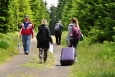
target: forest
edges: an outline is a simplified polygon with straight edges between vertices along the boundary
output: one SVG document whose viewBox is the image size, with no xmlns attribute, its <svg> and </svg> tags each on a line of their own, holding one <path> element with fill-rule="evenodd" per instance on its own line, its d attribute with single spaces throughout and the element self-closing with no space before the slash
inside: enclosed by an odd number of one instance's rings
<svg viewBox="0 0 115 77">
<path fill-rule="evenodd" d="M 25 15 L 29 15 L 30 20 L 34 23 L 35 27 L 35 30 L 37 30 L 37 27 L 41 24 L 41 20 L 45 18 L 46 19 L 48 20 L 48 24 L 51 31 L 52 35 L 54 34 L 54 29 L 55 23 L 59 20 L 61 20 L 63 25 L 64 25 L 64 31 L 67 31 L 68 24 L 70 23 L 70 18 L 75 17 L 79 20 L 79 24 L 82 32 L 86 37 L 90 38 L 92 44 L 93 43 L 98 42 L 102 43 L 105 41 L 114 42 L 115 40 L 115 14 L 114 16 L 115 8 L 115 0 L 94 0 L 58 0 L 58 4 L 57 7 L 56 7 L 52 5 L 49 10 L 47 7 L 47 2 L 45 2 L 42 0 L 0 0 L 0 33 L 5 33 L 19 31 L 21 22 L 23 21 Z"/>
<path fill-rule="evenodd" d="M 67 35 L 68 25 L 70 22 L 70 18 L 74 17 L 78 19 L 80 28 L 82 33 L 83 33 L 84 37 L 83 41 L 79 41 L 78 49 L 76 50 L 78 55 L 77 60 L 78 58 L 78 62 L 71 66 L 70 71 L 68 75 L 68 77 L 115 77 L 115 27 L 115 14 L 114 16 L 115 10 L 115 0 L 58 0 L 58 2 L 57 6 L 52 5 L 49 9 L 47 6 L 47 1 L 39 0 L 0 0 L 0 57 L 0 64 L 4 62 L 7 62 L 7 60 L 15 55 L 19 52 L 17 47 L 19 47 L 18 44 L 21 40 L 22 39 L 18 38 L 20 29 L 21 28 L 21 24 L 24 20 L 25 15 L 28 15 L 31 21 L 32 21 L 34 25 L 35 35 L 38 29 L 38 25 L 39 27 L 42 19 L 47 19 L 48 21 L 48 25 L 52 35 L 54 35 L 54 28 L 56 23 L 60 20 L 61 20 L 64 27 L 62 35 L 61 47 L 66 47 L 66 43 L 65 40 Z M 52 64 L 53 62 L 53 56 L 48 56 L 52 59 L 51 60 L 48 64 Z M 38 62 L 35 59 L 39 59 L 35 57 L 34 61 Z M 32 63 L 30 62 L 34 67 L 33 62 Z M 39 67 L 38 63 L 36 63 Z"/>
</svg>

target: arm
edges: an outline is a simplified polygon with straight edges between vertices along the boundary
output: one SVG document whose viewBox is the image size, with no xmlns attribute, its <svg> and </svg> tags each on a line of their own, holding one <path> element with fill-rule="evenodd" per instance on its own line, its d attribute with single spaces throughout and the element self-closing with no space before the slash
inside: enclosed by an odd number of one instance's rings
<svg viewBox="0 0 115 77">
<path fill-rule="evenodd" d="M 49 42 L 52 44 L 53 44 L 53 41 L 51 35 L 49 28 L 47 28 L 47 33 Z"/>
<path fill-rule="evenodd" d="M 22 36 L 22 27 L 20 30 L 20 39 Z"/>
<path fill-rule="evenodd" d="M 61 28 L 61 30 L 64 28 L 62 24 L 60 24 Z"/>
<path fill-rule="evenodd" d="M 68 27 L 68 31 L 67 40 L 67 44 L 69 47 L 70 43 L 70 39 L 72 30 L 72 26 L 69 25 Z"/>
<path fill-rule="evenodd" d="M 34 31 L 32 27 L 32 40 L 34 37 Z"/>
</svg>

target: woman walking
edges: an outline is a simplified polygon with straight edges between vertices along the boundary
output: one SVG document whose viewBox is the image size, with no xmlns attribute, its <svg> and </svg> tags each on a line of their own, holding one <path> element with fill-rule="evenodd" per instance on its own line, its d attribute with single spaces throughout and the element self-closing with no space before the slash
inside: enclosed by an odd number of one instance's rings
<svg viewBox="0 0 115 77">
<path fill-rule="evenodd" d="M 51 34 L 47 24 L 47 20 L 45 19 L 43 19 L 40 26 L 38 27 L 38 31 L 40 32 L 38 32 L 36 37 L 37 41 L 37 48 L 39 48 L 39 56 L 40 62 L 41 64 L 43 59 L 45 64 L 46 62 L 48 54 L 49 44 L 49 43 L 53 44 L 52 37 L 51 39 Z M 44 54 L 43 55 L 43 53 L 44 53 Z"/>
<path fill-rule="evenodd" d="M 75 18 L 71 18 L 70 23 L 68 26 L 68 30 L 67 41 L 67 46 L 70 47 L 74 47 L 77 51 L 77 47 L 79 40 L 74 40 L 74 38 L 72 37 L 74 37 L 72 33 L 72 29 L 73 27 L 77 27 L 77 29 L 78 31 L 76 32 L 80 32 L 80 28 L 78 22 L 79 21 Z M 75 54 L 75 57 L 77 57 L 77 54 Z M 77 58 L 75 58 L 76 60 L 77 62 Z"/>
</svg>

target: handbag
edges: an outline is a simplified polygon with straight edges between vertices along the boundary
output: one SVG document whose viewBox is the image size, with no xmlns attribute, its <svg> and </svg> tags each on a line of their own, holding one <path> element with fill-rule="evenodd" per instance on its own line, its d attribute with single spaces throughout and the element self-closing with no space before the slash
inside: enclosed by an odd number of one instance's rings
<svg viewBox="0 0 115 77">
<path fill-rule="evenodd" d="M 80 40 L 81 42 L 84 38 L 83 34 L 80 32 Z"/>
</svg>

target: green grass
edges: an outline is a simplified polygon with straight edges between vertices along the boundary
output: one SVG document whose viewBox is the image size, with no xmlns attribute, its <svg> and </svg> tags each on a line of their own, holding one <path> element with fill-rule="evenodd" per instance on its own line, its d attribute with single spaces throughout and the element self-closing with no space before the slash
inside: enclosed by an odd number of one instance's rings
<svg viewBox="0 0 115 77">
<path fill-rule="evenodd" d="M 90 39 L 84 37 L 84 40 L 79 42 L 77 52 L 78 58 L 77 56 L 78 61 L 79 62 L 77 62 L 73 65 L 71 66 L 70 71 L 68 77 L 115 77 L 115 43 L 111 42 L 105 42 L 102 44 L 97 43 L 93 44 L 89 44 L 90 40 Z M 63 41 L 64 46 L 66 45 L 65 40 L 65 36 L 67 35 L 64 35 L 63 39 L 62 43 Z M 63 34 L 65 34 L 64 32 Z"/>
<path fill-rule="evenodd" d="M 22 71 L 21 73 L 15 73 L 17 74 L 6 76 L 9 77 L 39 77 L 37 74 L 37 76 L 34 74 L 27 73 L 25 74 L 23 73 L 22 75 Z"/>
<path fill-rule="evenodd" d="M 30 68 L 33 68 L 41 70 L 47 68 L 52 68 L 50 67 L 54 66 L 54 59 L 55 61 L 53 53 L 48 52 L 50 53 L 48 53 L 48 58 L 45 64 L 44 62 L 40 63 L 38 62 L 40 62 L 38 54 L 38 51 L 36 50 L 35 49 L 36 53 L 32 59 L 28 62 L 22 65 Z"/>
<path fill-rule="evenodd" d="M 12 33 L 4 34 L 0 33 L 0 64 L 2 64 L 8 61 L 9 59 L 10 61 L 10 58 L 14 56 L 14 54 L 15 56 L 17 52 L 18 54 L 18 50 L 17 46 L 18 44 L 17 39 L 18 41 L 17 36 L 18 36 L 17 33 Z"/>
</svg>

